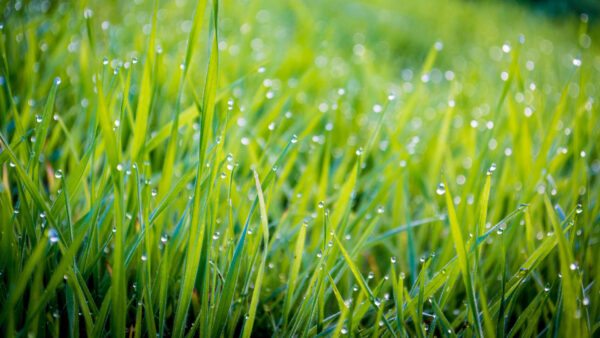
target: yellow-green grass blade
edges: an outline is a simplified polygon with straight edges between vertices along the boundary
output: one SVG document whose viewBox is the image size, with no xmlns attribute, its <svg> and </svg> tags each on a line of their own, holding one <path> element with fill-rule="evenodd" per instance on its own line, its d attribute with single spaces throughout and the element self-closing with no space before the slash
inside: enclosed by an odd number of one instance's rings
<svg viewBox="0 0 600 338">
<path fill-rule="evenodd" d="M 391 271 L 392 279 L 393 287 L 392 285 L 394 303 L 396 315 L 396 329 L 400 334 L 401 338 L 405 336 L 404 323 L 404 311 L 402 310 L 404 305 L 404 301 L 403 297 L 404 291 L 404 272 L 397 275 L 395 266 L 397 260 L 394 256 L 391 259 Z"/>
<path fill-rule="evenodd" d="M 463 280 L 466 290 L 471 314 L 477 334 L 481 337 L 483 337 L 483 331 L 479 317 L 479 313 L 476 301 L 475 291 L 473 287 L 472 282 L 469 263 L 462 232 L 456 213 L 454 206 L 454 201 L 445 177 L 444 176 L 444 181 L 446 200 L 446 204 L 448 211 L 450 229 L 457 254 L 458 263 L 460 267 L 463 276 Z"/>
<path fill-rule="evenodd" d="M 126 312 L 122 310 L 126 307 L 126 302 L 127 298 L 125 286 L 126 281 L 124 253 L 125 239 L 124 205 L 121 176 L 121 171 L 117 168 L 120 162 L 120 152 L 117 151 L 115 136 L 112 127 L 113 123 L 107 106 L 105 102 L 105 97 L 101 86 L 98 86 L 98 95 L 97 93 L 99 123 L 107 157 L 109 169 L 112 175 L 112 180 L 114 192 L 114 219 L 116 230 L 115 237 L 113 261 L 113 272 L 112 277 L 113 281 L 112 296 L 114 303 L 111 309 L 111 331 L 113 335 L 120 335 L 125 332 L 126 320 Z M 101 78 L 98 73 L 98 78 Z"/>
<path fill-rule="evenodd" d="M 581 298 L 579 291 L 577 277 L 574 271 L 578 268 L 575 260 L 568 240 L 560 224 L 556 218 L 554 209 L 548 196 L 544 194 L 544 203 L 553 229 L 558 242 L 560 266 L 560 270 L 562 275 L 562 301 L 564 305 L 564 312 L 565 320 L 560 328 L 562 334 L 573 334 L 576 336 L 587 334 L 581 319 L 583 317 L 582 310 L 577 303 L 576 299 Z"/>
<path fill-rule="evenodd" d="M 140 152 L 146 140 L 146 134 L 148 126 L 148 119 L 150 112 L 152 97 L 152 82 L 154 63 L 156 32 L 156 26 L 158 7 L 158 0 L 154 0 L 154 7 L 152 19 L 152 24 L 145 58 L 140 90 L 137 104 L 133 134 L 132 149 L 132 159 L 134 161 L 140 157 Z"/>
<path fill-rule="evenodd" d="M 228 315 L 233 297 L 234 291 L 239 273 L 241 256 L 244 249 L 250 219 L 258 202 L 255 197 L 245 224 L 241 232 L 241 236 L 236 245 L 231 259 L 229 263 L 227 274 L 223 283 L 223 290 L 218 302 L 216 311 L 214 315 L 214 322 L 216 326 L 213 330 L 211 336 L 220 336 L 225 328 L 227 315 Z M 280 166 L 285 155 L 292 144 L 296 143 L 297 139 L 292 139 L 286 146 L 273 165 L 275 168 Z M 270 184 L 274 177 L 274 171 L 270 170 L 263 180 L 262 186 L 266 187 Z"/>
<path fill-rule="evenodd" d="M 187 75 L 191 64 L 191 60 L 193 55 L 203 19 L 206 5 L 206 0 L 198 0 L 194 13 L 192 23 L 192 28 L 188 37 L 188 41 L 186 51 L 186 56 L 181 68 L 182 68 L 177 97 L 173 114 L 173 122 L 165 155 L 165 159 L 162 171 L 164 172 L 159 184 L 159 190 L 162 197 L 167 192 L 170 185 L 176 157 L 177 149 L 179 122 L 180 109 L 186 75 Z M 216 92 L 216 72 L 218 61 L 218 49 L 210 47 L 209 68 L 205 87 L 205 91 L 213 87 Z M 202 138 L 208 140 L 208 137 L 204 135 L 205 129 L 209 131 L 208 127 L 203 125 Z M 204 111 L 202 115 L 212 117 L 212 112 L 208 112 Z M 213 39 L 213 45 L 216 45 L 217 36 L 215 30 L 215 36 Z M 213 12 L 216 26 L 217 15 L 216 11 Z M 213 67 L 215 75 L 210 74 Z M 200 152 L 202 157 L 204 155 L 201 148 Z M 214 4 L 218 4 L 218 0 L 214 0 Z M 209 76 L 215 77 L 209 81 Z M 205 104 L 203 109 L 208 109 Z M 213 8 L 218 9 L 217 5 Z M 203 161 L 200 161 L 202 167 Z M 204 100 L 208 99 L 204 96 Z"/>
<path fill-rule="evenodd" d="M 334 233 L 333 238 L 342 254 L 347 264 L 359 285 L 361 289 L 374 309 L 377 309 L 380 305 L 375 304 L 375 297 L 362 276 L 360 272 L 356 266 L 353 262 L 350 256 L 344 248 L 342 244 Z M 389 323 L 385 317 L 383 317 L 384 323 L 392 336 L 396 336 L 394 331 Z"/>
<path fill-rule="evenodd" d="M 37 169 L 40 161 L 39 159 L 42 152 L 42 148 L 45 143 L 50 123 L 52 119 L 54 109 L 54 105 L 57 89 L 61 81 L 60 78 L 56 78 L 52 86 L 43 112 L 41 116 L 41 121 L 38 120 L 39 125 L 36 129 L 35 136 L 35 141 L 32 148 L 32 152 L 28 166 L 28 171 L 33 179 L 37 177 Z"/>
<path fill-rule="evenodd" d="M 303 222 L 300 226 L 297 237 L 295 246 L 292 265 L 290 269 L 286 291 L 285 299 L 283 307 L 283 322 L 282 326 L 284 332 L 285 331 L 290 311 L 292 304 L 292 299 L 294 294 L 302 259 L 306 237 L 307 228 L 307 224 Z"/>
<path fill-rule="evenodd" d="M 189 306 L 196 277 L 199 262 L 198 261 L 202 247 L 196 241 L 201 240 L 200 235 L 200 221 L 205 219 L 206 208 L 202 211 L 203 215 L 200 217 L 201 209 L 201 198 L 203 194 L 200 181 L 205 167 L 205 154 L 210 134 L 212 123 L 216 90 L 217 86 L 218 62 L 217 34 L 215 34 L 213 38 L 210 54 L 203 99 L 203 109 L 200 122 L 201 130 L 201 135 L 200 139 L 198 168 L 196 176 L 196 185 L 192 209 L 192 215 L 190 226 L 192 230 L 189 238 L 189 242 L 185 272 L 180 292 L 180 300 L 177 307 L 174 326 L 174 334 L 181 336 L 183 332 L 184 323 Z M 172 139 L 176 136 L 177 130 L 175 121 L 173 129 L 176 132 L 171 134 L 170 144 L 176 140 Z M 195 20 L 202 20 L 197 17 L 198 13 L 195 13 Z M 217 12 L 215 7 L 214 15 L 216 21 Z M 171 183 L 163 180 L 162 183 L 167 184 Z M 164 165 L 172 167 L 172 163 Z M 197 11 L 204 10 L 197 8 Z M 197 3 L 200 7 L 201 2 Z"/>
<path fill-rule="evenodd" d="M 247 338 L 251 336 L 253 325 L 254 323 L 261 290 L 261 287 L 264 275 L 264 270 L 268 253 L 267 249 L 268 247 L 269 239 L 268 218 L 263 193 L 258 175 L 255 170 L 254 174 L 259 204 L 261 224 L 264 240 L 263 238 L 265 250 L 263 250 L 262 257 L 256 279 L 254 284 L 254 288 L 251 300 L 249 311 L 245 321 L 242 333 L 242 337 Z"/>
</svg>

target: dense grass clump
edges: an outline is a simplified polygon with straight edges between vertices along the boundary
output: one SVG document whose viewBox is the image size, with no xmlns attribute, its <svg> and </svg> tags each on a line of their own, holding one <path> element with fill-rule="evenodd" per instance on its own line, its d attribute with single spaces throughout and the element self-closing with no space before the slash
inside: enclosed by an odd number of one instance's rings
<svg viewBox="0 0 600 338">
<path fill-rule="evenodd" d="M 551 19 L 504 2 L 424 1 L 171 1 L 18 1 L 3 2 L 0 23 L 0 328 L 4 337 L 31 336 L 335 336 L 596 336 L 600 334 L 599 201 L 600 77 L 599 29 L 584 15 Z"/>
</svg>

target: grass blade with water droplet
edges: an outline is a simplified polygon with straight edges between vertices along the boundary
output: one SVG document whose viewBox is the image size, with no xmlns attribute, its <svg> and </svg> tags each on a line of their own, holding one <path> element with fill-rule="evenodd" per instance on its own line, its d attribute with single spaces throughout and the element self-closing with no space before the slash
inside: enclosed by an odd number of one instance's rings
<svg viewBox="0 0 600 338">
<path fill-rule="evenodd" d="M 449 221 L 451 233 L 457 254 L 458 263 L 462 273 L 470 308 L 475 327 L 479 336 L 483 338 L 483 331 L 482 329 L 476 302 L 475 292 L 473 288 L 468 260 L 467 252 L 465 248 L 465 243 L 463 239 L 462 230 L 459 224 L 454 205 L 451 192 L 446 180 L 444 176 L 444 183 L 446 191 L 446 204 L 448 209 Z"/>
</svg>

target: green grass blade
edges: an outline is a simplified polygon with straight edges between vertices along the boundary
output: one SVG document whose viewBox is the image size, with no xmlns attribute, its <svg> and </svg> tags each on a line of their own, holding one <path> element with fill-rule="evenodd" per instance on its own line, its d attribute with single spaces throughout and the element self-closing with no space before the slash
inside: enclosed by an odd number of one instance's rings
<svg viewBox="0 0 600 338">
<path fill-rule="evenodd" d="M 444 176 L 445 193 L 446 197 L 446 204 L 448 209 L 449 221 L 451 233 L 457 254 L 458 262 L 463 276 L 463 280 L 466 290 L 469 304 L 475 328 L 479 336 L 483 338 L 483 332 L 480 320 L 475 294 L 475 290 L 473 289 L 472 282 L 468 260 L 467 252 L 465 248 L 465 243 L 463 239 L 462 230 L 459 223 L 454 206 L 454 202 L 448 185 Z"/>
</svg>

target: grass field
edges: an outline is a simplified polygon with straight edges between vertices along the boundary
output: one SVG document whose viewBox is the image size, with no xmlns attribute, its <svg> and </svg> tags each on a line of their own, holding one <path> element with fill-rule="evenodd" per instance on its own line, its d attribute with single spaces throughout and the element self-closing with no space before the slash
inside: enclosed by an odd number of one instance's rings
<svg viewBox="0 0 600 338">
<path fill-rule="evenodd" d="M 0 3 L 0 311 L 0 329 L 3 337 L 46 336 L 210 337 L 253 336 L 468 337 L 559 336 L 588 337 L 600 335 L 600 179 L 600 70 L 599 25 L 586 15 L 566 14 L 555 18 L 508 2 L 443 0 L 222 1 L 11 1 Z"/>
</svg>

